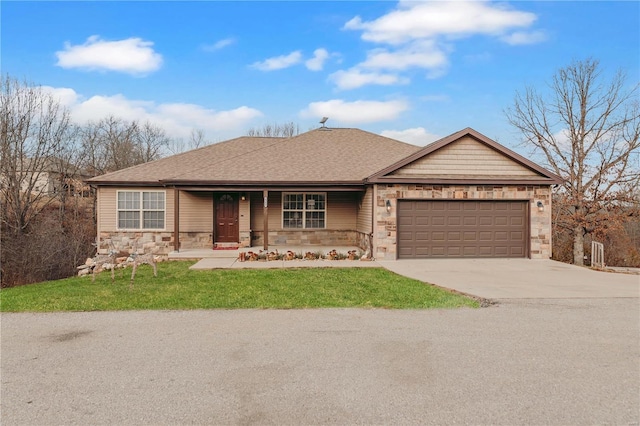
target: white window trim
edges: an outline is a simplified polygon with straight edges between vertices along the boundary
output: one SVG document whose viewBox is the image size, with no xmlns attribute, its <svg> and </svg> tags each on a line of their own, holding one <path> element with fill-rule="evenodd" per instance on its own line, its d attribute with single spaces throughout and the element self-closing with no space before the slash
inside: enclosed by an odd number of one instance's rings
<svg viewBox="0 0 640 426">
<path fill-rule="evenodd" d="M 281 199 L 281 226 L 283 230 L 311 230 L 309 231 L 328 229 L 327 227 L 328 197 L 327 192 L 294 192 L 291 191 L 287 192 L 282 192 Z M 300 228 L 289 228 L 284 226 L 284 218 L 285 208 L 284 210 L 285 196 L 285 195 L 289 194 L 303 194 L 302 227 Z M 317 211 L 324 211 L 324 227 L 320 228 L 306 228 L 306 214 L 307 210 L 305 201 L 307 195 L 323 195 L 325 199 L 325 206 L 323 210 L 314 210 Z M 293 211 L 291 210 L 285 210 L 288 211 Z"/>
<path fill-rule="evenodd" d="M 167 226 L 167 222 L 166 218 L 167 214 L 167 195 L 165 190 L 117 190 L 115 202 L 116 214 L 115 220 L 116 222 L 116 230 L 121 231 L 165 231 Z M 118 207 L 119 192 L 130 193 L 140 193 L 140 209 L 137 211 L 140 212 L 140 228 L 119 228 L 119 212 L 122 211 L 136 211 L 137 210 L 121 210 Z M 160 210 L 148 209 L 147 210 L 143 209 L 143 193 L 164 193 L 164 209 Z M 144 228 L 144 218 L 143 211 L 163 211 L 163 218 L 164 228 Z"/>
</svg>

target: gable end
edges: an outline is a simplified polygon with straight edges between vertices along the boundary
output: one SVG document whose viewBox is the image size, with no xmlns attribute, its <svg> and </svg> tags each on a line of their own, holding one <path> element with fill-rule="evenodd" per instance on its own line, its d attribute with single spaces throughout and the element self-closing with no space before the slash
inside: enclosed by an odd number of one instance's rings
<svg viewBox="0 0 640 426">
<path fill-rule="evenodd" d="M 516 183 L 539 184 L 552 184 L 562 182 L 559 177 L 472 129 L 468 128 L 427 146 L 419 151 L 369 177 L 368 183 L 478 183 L 507 184 Z"/>
</svg>

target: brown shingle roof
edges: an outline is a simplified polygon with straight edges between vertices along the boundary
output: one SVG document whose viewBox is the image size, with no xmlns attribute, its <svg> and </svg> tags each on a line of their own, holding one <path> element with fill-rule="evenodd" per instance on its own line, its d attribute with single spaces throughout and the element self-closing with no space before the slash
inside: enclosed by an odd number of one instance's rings
<svg viewBox="0 0 640 426">
<path fill-rule="evenodd" d="M 361 183 L 365 178 L 387 166 L 396 162 L 419 150 L 419 147 L 357 129 L 320 128 L 291 138 L 271 138 L 241 137 L 148 163 L 93 178 L 89 182 L 93 184 L 156 184 L 160 182 L 167 184 L 266 183 Z"/>
</svg>

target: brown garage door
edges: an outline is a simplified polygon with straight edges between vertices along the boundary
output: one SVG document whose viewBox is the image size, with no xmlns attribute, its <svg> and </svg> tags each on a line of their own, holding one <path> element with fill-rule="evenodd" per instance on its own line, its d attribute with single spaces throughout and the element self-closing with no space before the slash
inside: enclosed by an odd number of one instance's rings
<svg viewBox="0 0 640 426">
<path fill-rule="evenodd" d="M 526 209 L 528 205 L 526 201 L 417 201 L 399 200 L 398 205 L 398 258 L 477 257 L 526 257 L 527 220 Z"/>
</svg>

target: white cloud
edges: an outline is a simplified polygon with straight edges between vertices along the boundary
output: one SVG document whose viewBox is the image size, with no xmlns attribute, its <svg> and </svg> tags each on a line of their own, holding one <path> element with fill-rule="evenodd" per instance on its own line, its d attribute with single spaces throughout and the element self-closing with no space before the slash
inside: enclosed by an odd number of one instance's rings
<svg viewBox="0 0 640 426">
<path fill-rule="evenodd" d="M 299 63 L 302 59 L 302 55 L 300 51 L 294 51 L 287 55 L 283 55 L 266 59 L 266 60 L 253 63 L 250 67 L 263 71 L 269 71 L 282 69 L 287 68 Z"/>
<path fill-rule="evenodd" d="M 416 145 L 422 146 L 440 139 L 440 137 L 434 134 L 427 132 L 425 128 L 421 127 L 411 128 L 401 130 L 385 130 L 381 132 L 381 135 L 387 137 Z"/>
<path fill-rule="evenodd" d="M 96 95 L 86 98 L 69 88 L 60 88 L 44 87 L 43 89 L 57 97 L 63 105 L 70 109 L 72 120 L 80 125 L 90 121 L 97 121 L 110 115 L 128 120 L 148 121 L 164 129 L 170 137 L 187 138 L 193 128 L 203 129 L 209 137 L 226 137 L 233 136 L 229 132 L 238 132 L 248 125 L 252 120 L 263 115 L 259 110 L 245 106 L 241 106 L 235 109 L 220 111 L 207 108 L 196 104 L 180 103 L 157 103 L 153 101 L 127 99 L 122 93 L 110 96 Z"/>
<path fill-rule="evenodd" d="M 204 45 L 203 44 L 202 49 L 206 51 L 211 52 L 219 50 L 236 43 L 236 39 L 234 38 L 226 38 L 218 41 L 210 45 Z"/>
<path fill-rule="evenodd" d="M 482 1 L 436 1 L 432 2 L 400 2 L 397 9 L 373 21 L 365 22 L 358 15 L 344 25 L 345 30 L 363 30 L 362 39 L 378 43 L 399 44 L 418 39 L 430 39 L 444 36 L 457 38 L 475 34 L 500 35 L 513 28 L 525 28 L 533 24 L 537 17 L 533 13 L 514 10 L 500 4 L 493 4 Z"/>
<path fill-rule="evenodd" d="M 310 70 L 315 71 L 319 71 L 323 69 L 324 62 L 330 57 L 329 52 L 323 48 L 319 48 L 314 51 L 314 58 L 309 59 L 305 62 L 305 66 Z"/>
<path fill-rule="evenodd" d="M 56 65 L 65 68 L 77 68 L 87 70 L 102 70 L 115 71 L 133 74 L 145 74 L 159 69 L 162 64 L 162 56 L 153 50 L 153 42 L 145 41 L 139 38 L 132 38 L 115 41 L 102 40 L 99 36 L 93 35 L 82 45 L 72 45 L 67 42 L 63 50 L 55 52 L 58 60 Z"/>
<path fill-rule="evenodd" d="M 534 31 L 530 32 L 518 31 L 505 36 L 501 37 L 501 40 L 510 45 L 521 45 L 536 44 L 547 40 L 547 34 L 543 31 Z"/>
<path fill-rule="evenodd" d="M 56 88 L 49 86 L 40 86 L 40 89 L 44 92 L 51 95 L 58 100 L 61 105 L 67 108 L 73 106 L 77 102 L 79 98 L 77 93 L 73 89 L 67 88 Z"/>
<path fill-rule="evenodd" d="M 367 58 L 347 72 L 351 75 L 356 75 L 355 71 L 364 69 L 372 71 L 389 70 L 400 72 L 413 68 L 425 69 L 427 78 L 437 78 L 445 74 L 449 66 L 449 56 L 456 40 L 474 36 L 484 36 L 493 37 L 509 44 L 530 44 L 544 41 L 545 37 L 543 31 L 527 31 L 538 18 L 534 13 L 516 10 L 504 4 L 493 3 L 486 1 L 423 1 L 401 0 L 393 11 L 370 21 L 363 21 L 362 17 L 357 16 L 347 22 L 342 29 L 361 31 L 363 40 L 385 46 L 367 52 Z M 353 87 L 368 84 L 379 84 L 377 79 L 371 79 Z M 407 79 L 398 78 L 397 82 L 403 82 Z M 334 78 L 337 84 L 343 79 Z M 343 90 L 349 85 L 343 85 Z"/>
<path fill-rule="evenodd" d="M 306 118 L 319 118 L 324 116 L 328 117 L 337 122 L 352 124 L 359 123 L 367 123 L 390 120 L 397 118 L 397 116 L 408 108 L 408 104 L 404 101 L 399 100 L 389 101 L 365 101 L 361 100 L 352 102 L 348 102 L 338 99 L 310 103 L 307 108 L 300 112 L 301 117 Z"/>
<path fill-rule="evenodd" d="M 347 70 L 341 70 L 334 73 L 329 76 L 329 79 L 333 81 L 340 90 L 348 90 L 358 88 L 369 84 L 384 85 L 404 84 L 408 82 L 408 79 L 402 78 L 395 74 L 389 74 L 374 72 L 363 71 L 356 68 L 354 68 Z"/>
<path fill-rule="evenodd" d="M 366 60 L 358 66 L 365 68 L 403 70 L 414 67 L 429 69 L 438 69 L 446 67 L 448 63 L 448 59 L 444 51 L 436 45 L 435 41 L 428 40 L 412 43 L 405 47 L 395 51 L 390 51 L 387 49 L 375 49 L 368 52 Z"/>
<path fill-rule="evenodd" d="M 557 131 L 552 135 L 553 139 L 558 146 L 563 149 L 571 149 L 571 135 L 569 130 L 565 128 Z"/>
</svg>

